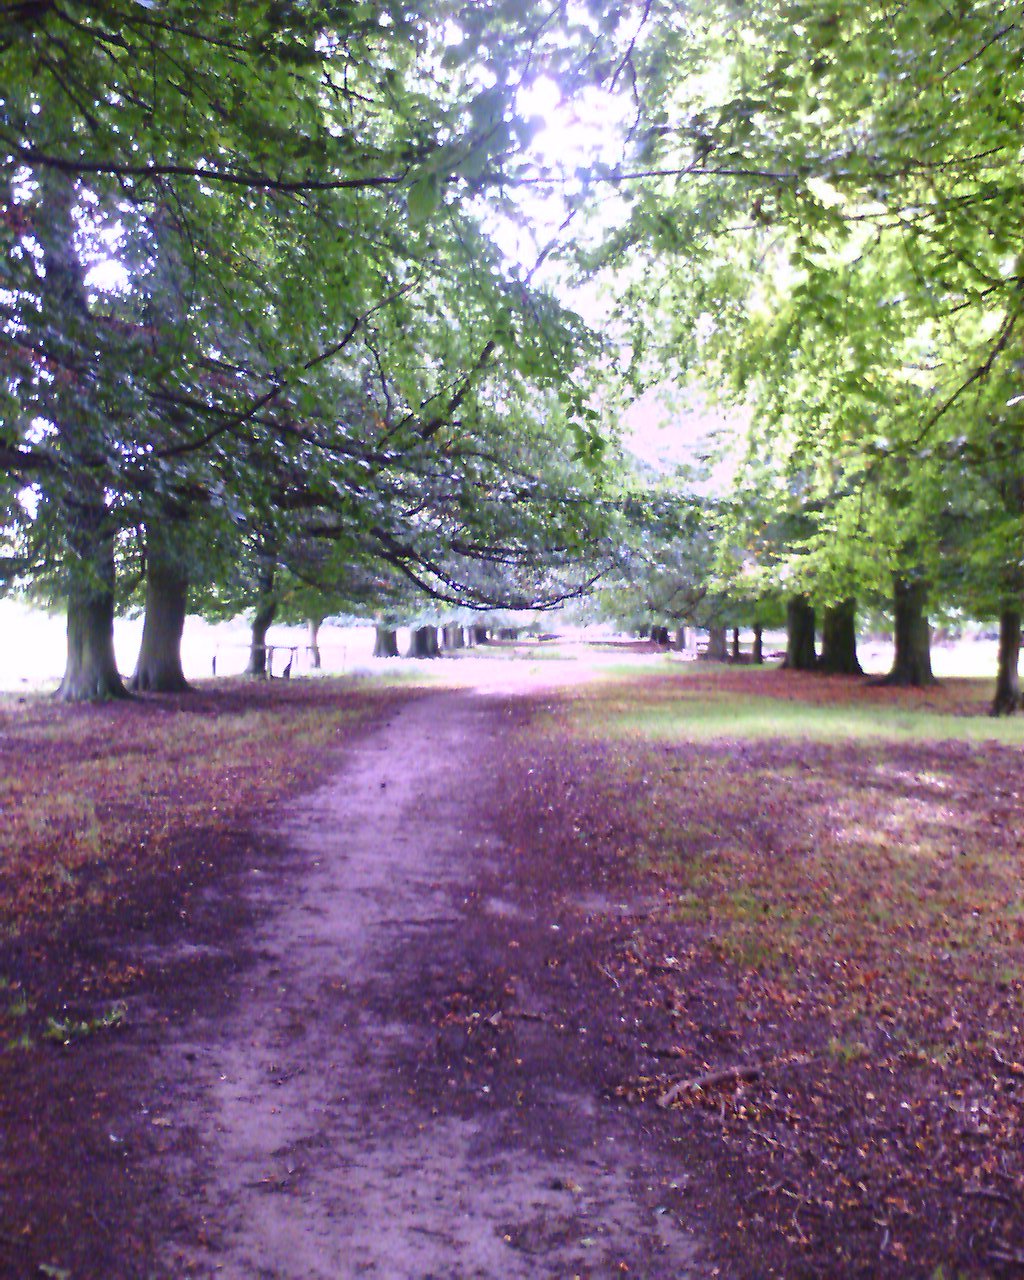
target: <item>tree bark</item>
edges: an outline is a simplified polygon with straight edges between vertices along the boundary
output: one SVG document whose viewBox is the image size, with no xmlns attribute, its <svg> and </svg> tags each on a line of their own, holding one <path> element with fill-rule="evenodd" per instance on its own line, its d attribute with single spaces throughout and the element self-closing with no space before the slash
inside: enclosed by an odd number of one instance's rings
<svg viewBox="0 0 1024 1280">
<path fill-rule="evenodd" d="M 786 654 L 782 665 L 784 669 L 800 671 L 810 671 L 816 669 L 817 659 L 815 644 L 815 611 L 806 596 L 799 595 L 790 598 L 787 604 L 787 645 Z"/>
<path fill-rule="evenodd" d="M 822 649 L 818 668 L 825 674 L 863 675 L 856 651 L 856 601 L 851 598 L 829 607 L 824 612 L 822 631 Z"/>
<path fill-rule="evenodd" d="M 190 687 L 184 675 L 181 656 L 181 644 L 187 608 L 188 582 L 186 573 L 160 549 L 159 538 L 149 535 L 147 550 L 147 573 L 145 613 L 141 645 L 135 671 L 129 683 L 131 690 L 167 693 L 187 691 Z"/>
<path fill-rule="evenodd" d="M 727 628 L 722 625 L 708 628 L 708 642 L 705 656 L 707 660 L 718 661 L 728 661 Z"/>
<path fill-rule="evenodd" d="M 733 661 L 738 662 L 741 656 L 740 639 L 740 632 L 738 628 L 733 628 L 732 635 L 732 655 Z"/>
<path fill-rule="evenodd" d="M 46 354 L 53 375 L 39 390 L 36 410 L 53 424 L 61 468 L 70 486 L 58 502 L 65 547 L 61 562 L 67 586 L 67 658 L 57 697 L 68 702 L 95 701 L 129 696 L 116 667 L 113 639 L 115 593 L 114 526 L 100 479 L 105 455 L 102 437 L 93 430 L 100 411 L 90 396 L 90 379 L 80 376 L 64 377 L 65 372 L 82 370 L 83 353 L 77 345 L 84 333 L 95 343 L 99 332 L 91 317 L 82 266 L 75 248 L 74 180 L 64 174 L 45 170 L 38 176 L 41 199 L 32 230 L 42 252 L 44 313 L 57 318 Z"/>
<path fill-rule="evenodd" d="M 68 595 L 66 668 L 58 691 L 58 697 L 65 702 L 99 701 L 127 697 L 128 693 L 117 669 L 113 642 L 114 599 L 112 590 L 108 593 L 88 587 L 72 587 Z"/>
<path fill-rule="evenodd" d="M 411 640 L 411 644 L 408 656 L 414 658 L 435 658 L 439 655 L 437 626 L 423 626 L 413 629 Z"/>
<path fill-rule="evenodd" d="M 665 626 L 657 625 L 650 628 L 650 638 L 653 643 L 667 647 L 670 643 L 669 629 Z"/>
<path fill-rule="evenodd" d="M 753 629 L 754 636 L 752 658 L 754 664 L 763 665 L 764 661 L 763 640 L 763 626 L 759 623 L 755 623 Z"/>
<path fill-rule="evenodd" d="M 686 630 L 684 626 L 679 626 L 675 628 L 672 645 L 673 648 L 678 651 L 685 651 L 686 647 Z"/>
<path fill-rule="evenodd" d="M 77 502 L 69 520 L 68 537 L 69 551 L 67 609 L 67 655 L 65 671 L 57 696 L 67 702 L 99 701 L 129 696 L 117 668 L 113 639 L 115 570 L 113 536 L 105 527 L 107 514 L 100 498 L 95 503 Z"/>
<path fill-rule="evenodd" d="M 1019 666 L 1021 643 L 1021 611 L 1019 607 L 1007 607 L 1001 611 L 996 691 L 990 711 L 992 716 L 1012 715 L 1023 707 L 1019 673 Z"/>
<path fill-rule="evenodd" d="M 310 617 L 307 621 L 307 647 L 310 657 L 311 670 L 320 670 L 322 665 L 321 653 L 318 638 L 323 619 Z"/>
<path fill-rule="evenodd" d="M 449 650 L 458 650 L 464 648 L 465 644 L 463 636 L 463 629 L 460 623 L 449 623 L 444 626 L 443 631 L 443 637 L 444 647 Z"/>
<path fill-rule="evenodd" d="M 926 613 L 927 585 L 921 580 L 910 581 L 897 577 L 894 582 L 894 632 L 895 650 L 892 670 L 881 680 L 883 684 L 905 687 L 925 687 L 937 683 L 932 671 L 930 653 L 930 629 Z"/>
<path fill-rule="evenodd" d="M 255 678 L 267 678 L 269 671 L 266 637 L 277 611 L 277 602 L 269 598 L 258 606 L 252 622 L 250 654 L 245 674 Z"/>
<path fill-rule="evenodd" d="M 397 658 L 399 654 L 396 629 L 381 624 L 377 624 L 375 628 L 375 641 L 373 653 L 374 658 Z"/>
</svg>

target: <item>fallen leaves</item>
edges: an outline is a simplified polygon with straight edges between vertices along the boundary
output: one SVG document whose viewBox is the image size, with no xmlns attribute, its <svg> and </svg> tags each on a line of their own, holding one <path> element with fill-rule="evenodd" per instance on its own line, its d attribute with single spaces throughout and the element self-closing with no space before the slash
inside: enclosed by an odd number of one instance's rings
<svg viewBox="0 0 1024 1280">
<path fill-rule="evenodd" d="M 1007 1205 L 1001 1184 L 1024 1186 L 1024 969 L 1024 841 L 1020 819 L 1020 748 L 948 736 L 949 720 L 980 708 L 984 693 L 951 685 L 928 692 L 871 689 L 841 681 L 725 669 L 587 689 L 566 700 L 562 721 L 549 717 L 528 758 L 532 796 L 543 806 L 545 828 L 536 844 L 581 882 L 658 892 L 663 909 L 634 922 L 627 950 L 601 959 L 611 996 L 665 1026 L 636 1045 L 648 1065 L 614 1090 L 622 1098 L 656 1103 L 717 1158 L 731 1183 L 764 1201 L 746 1246 L 766 1274 L 787 1274 L 786 1248 L 813 1259 L 813 1273 L 929 1274 L 942 1265 L 975 1277 L 979 1256 L 1008 1266 L 1024 1244 L 1024 1204 L 1019 1194 Z M 666 742 L 602 738 L 599 726 L 627 712 L 634 721 L 686 696 L 696 708 L 717 696 L 749 693 L 812 705 L 861 701 L 879 708 L 875 738 L 833 742 L 796 737 Z M 944 715 L 942 738 L 903 737 L 884 740 L 887 708 L 928 710 Z M 763 1072 L 760 1065 L 799 1059 L 815 1064 L 792 1072 Z M 683 1082 L 658 1051 L 668 1045 Z"/>
</svg>

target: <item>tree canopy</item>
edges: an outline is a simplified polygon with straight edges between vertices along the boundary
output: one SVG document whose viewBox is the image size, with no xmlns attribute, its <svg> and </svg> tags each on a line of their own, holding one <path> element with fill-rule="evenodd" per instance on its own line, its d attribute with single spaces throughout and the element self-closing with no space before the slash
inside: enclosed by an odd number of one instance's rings
<svg viewBox="0 0 1024 1280">
<path fill-rule="evenodd" d="M 69 600 L 69 698 L 119 693 L 108 629 L 118 600 L 146 572 L 215 607 L 265 598 L 268 574 L 342 597 L 399 574 L 418 591 L 460 605 L 542 604 L 586 588 L 641 509 L 659 546 L 651 572 L 689 575 L 707 601 L 807 595 L 825 607 L 886 595 L 1001 617 L 1010 663 L 1024 589 L 1021 183 L 1024 42 L 1017 4 L 1004 0 L 878 4 L 650 0 L 638 7 L 542 0 L 257 3 L 212 11 L 189 0 L 43 3 L 8 5 L 0 32 L 0 237 L 0 358 L 3 578 Z M 752 410 L 746 460 L 729 501 L 703 513 L 713 538 L 669 549 L 659 500 L 628 507 L 605 440 L 619 372 L 634 386 L 694 376 Z M 545 123 L 531 116 L 531 93 L 544 84 L 579 113 L 604 111 L 621 159 L 544 158 L 531 144 Z M 616 315 L 598 334 L 541 281 L 559 253 L 616 292 Z M 500 247 L 507 224 L 523 224 L 534 260 L 515 262 Z"/>
<path fill-rule="evenodd" d="M 607 241 L 605 259 L 622 281 L 622 308 L 631 325 L 634 377 L 698 374 L 753 409 L 746 483 L 758 496 L 734 534 L 757 562 L 767 520 L 777 534 L 785 516 L 792 534 L 771 555 L 775 581 L 830 603 L 891 588 L 892 579 L 920 581 L 937 602 L 954 603 L 976 614 L 1020 613 L 1024 513 L 1020 501 L 1022 414 L 1020 343 L 1022 278 L 1019 143 L 1023 122 L 1024 38 L 1017 5 L 999 2 L 896 4 L 712 3 L 656 7 L 638 58 L 638 119 L 634 155 L 614 178 L 632 197 L 632 214 Z"/>
<path fill-rule="evenodd" d="M 0 44 L 7 92 L 0 121 L 4 166 L 3 368 L 7 406 L 0 449 L 7 471 L 7 577 L 36 580 L 68 595 L 71 654 L 65 692 L 73 697 L 119 692 L 107 641 L 116 568 L 128 540 L 148 555 L 168 522 L 190 536 L 174 539 L 179 575 L 195 582 L 246 580 L 244 545 L 257 546 L 257 559 L 311 580 L 336 563 L 378 559 L 434 594 L 472 603 L 539 602 L 576 590 L 585 577 L 567 558 L 601 538 L 582 458 L 595 448 L 586 359 L 598 340 L 489 240 L 478 205 L 512 177 L 534 126 L 516 111 L 516 96 L 533 77 L 557 74 L 569 86 L 594 57 L 593 40 L 563 16 L 555 39 L 546 5 L 255 5 L 224 15 L 190 3 L 149 5 L 16 6 Z"/>
</svg>

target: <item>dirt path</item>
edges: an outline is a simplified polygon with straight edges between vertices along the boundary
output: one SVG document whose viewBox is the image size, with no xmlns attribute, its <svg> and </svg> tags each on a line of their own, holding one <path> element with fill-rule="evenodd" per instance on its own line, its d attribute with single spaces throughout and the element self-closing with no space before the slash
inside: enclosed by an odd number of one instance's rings
<svg viewBox="0 0 1024 1280">
<path fill-rule="evenodd" d="M 601 1095 L 601 1062 L 579 1008 L 562 1006 L 550 979 L 550 940 L 559 930 L 541 892 L 527 903 L 507 864 L 493 820 L 492 785 L 513 700 L 448 690 L 406 703 L 345 753 L 332 780 L 300 804 L 280 832 L 286 856 L 247 875 L 262 920 L 252 962 L 241 959 L 214 1018 L 198 1013 L 161 1048 L 158 1096 L 178 1139 L 169 1178 L 181 1203 L 167 1216 L 163 1257 L 168 1273 L 245 1277 L 542 1277 L 702 1274 L 693 1237 L 680 1221 L 684 1203 L 679 1159 L 642 1130 L 636 1115 Z"/>
</svg>

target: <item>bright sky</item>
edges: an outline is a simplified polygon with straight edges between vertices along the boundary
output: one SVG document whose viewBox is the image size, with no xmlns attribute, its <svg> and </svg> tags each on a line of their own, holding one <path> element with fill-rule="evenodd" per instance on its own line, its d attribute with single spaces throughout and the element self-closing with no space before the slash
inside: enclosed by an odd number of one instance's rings
<svg viewBox="0 0 1024 1280">
<path fill-rule="evenodd" d="M 545 121 L 533 138 L 526 154 L 535 160 L 539 171 L 552 177 L 553 181 L 521 194 L 518 202 L 529 222 L 527 227 L 500 219 L 488 226 L 506 256 L 529 269 L 552 237 L 559 235 L 562 241 L 581 232 L 581 223 L 578 219 L 560 236 L 560 230 L 571 208 L 570 202 L 585 192 L 588 171 L 595 165 L 614 165 L 621 161 L 625 137 L 632 121 L 633 107 L 626 94 L 611 94 L 595 87 L 586 88 L 570 102 L 566 102 L 557 84 L 546 77 L 541 77 L 517 91 L 517 109 L 524 118 Z M 588 238 L 596 238 L 627 216 L 628 206 L 610 186 L 604 185 L 599 206 L 589 205 L 585 216 Z M 552 282 L 553 267 L 544 267 L 537 275 L 546 282 Z"/>
</svg>

